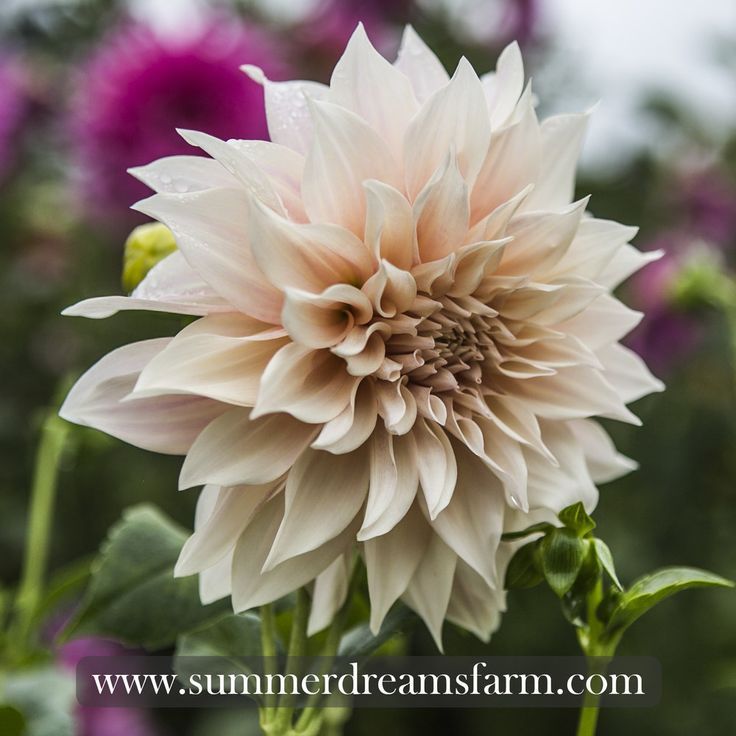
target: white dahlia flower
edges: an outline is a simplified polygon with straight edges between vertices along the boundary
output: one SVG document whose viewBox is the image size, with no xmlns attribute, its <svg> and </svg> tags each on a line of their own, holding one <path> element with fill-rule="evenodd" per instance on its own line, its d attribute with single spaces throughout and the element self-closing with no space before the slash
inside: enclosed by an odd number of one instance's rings
<svg viewBox="0 0 736 736">
<path fill-rule="evenodd" d="M 562 114 L 539 123 L 516 44 L 502 53 L 496 72 L 479 78 L 464 58 L 451 78 L 411 28 L 406 29 L 398 59 L 393 65 L 380 56 L 358 26 L 328 84 L 270 81 L 255 67 L 244 70 L 263 84 L 271 142 L 217 139 L 187 130 L 181 134 L 212 157 L 174 156 L 131 172 L 158 192 L 135 207 L 171 228 L 180 249 L 158 264 L 131 295 L 89 299 L 65 312 L 99 319 L 124 309 L 166 311 L 198 317 L 174 337 L 134 343 L 106 355 L 77 382 L 61 415 L 153 451 L 185 455 L 179 487 L 202 486 L 195 529 L 180 555 L 177 575 L 199 574 L 203 602 L 230 595 L 236 612 L 269 602 L 313 581 L 310 631 L 325 627 L 344 598 L 350 558 L 357 548 L 366 565 L 374 631 L 399 597 L 422 617 L 439 644 L 445 618 L 487 639 L 504 606 L 502 580 L 509 552 L 501 534 L 547 518 L 578 500 L 590 511 L 598 498 L 595 484 L 625 473 L 633 464 L 618 454 L 594 416 L 638 423 L 625 404 L 662 387 L 636 355 L 617 343 L 641 318 L 611 295 L 612 289 L 650 259 L 628 244 L 636 229 L 586 215 L 587 199 L 572 202 L 575 164 L 588 116 Z"/>
</svg>

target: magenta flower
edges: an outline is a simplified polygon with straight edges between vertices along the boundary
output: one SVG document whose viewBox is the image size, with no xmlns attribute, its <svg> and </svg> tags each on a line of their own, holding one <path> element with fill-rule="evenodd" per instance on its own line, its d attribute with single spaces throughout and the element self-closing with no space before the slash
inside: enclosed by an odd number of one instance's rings
<svg viewBox="0 0 736 736">
<path fill-rule="evenodd" d="M 4 180 L 12 167 L 18 147 L 16 138 L 29 109 L 29 99 L 27 95 L 26 73 L 19 59 L 10 53 L 0 51 L 0 181 Z"/>
<path fill-rule="evenodd" d="M 94 216 L 112 217 L 130 223 L 128 207 L 146 193 L 146 187 L 125 173 L 128 168 L 145 163 L 156 157 L 196 152 L 176 132 L 177 127 L 202 130 L 222 138 L 264 139 L 268 137 L 261 88 L 238 70 L 245 62 L 260 65 L 271 77 L 280 78 L 284 71 L 270 39 L 258 29 L 231 18 L 219 18 L 178 37 L 163 37 L 146 26 L 127 24 L 115 30 L 81 68 L 72 105 L 70 131 L 79 187 L 85 211 Z"/>
</svg>

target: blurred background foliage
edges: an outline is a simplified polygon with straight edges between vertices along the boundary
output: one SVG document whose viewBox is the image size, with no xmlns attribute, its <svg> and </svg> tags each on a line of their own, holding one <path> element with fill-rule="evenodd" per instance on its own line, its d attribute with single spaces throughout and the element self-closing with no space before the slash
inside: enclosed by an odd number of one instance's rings
<svg viewBox="0 0 736 736">
<path fill-rule="evenodd" d="M 191 151 L 176 135 L 174 127 L 193 127 L 226 137 L 266 136 L 259 92 L 236 68 L 239 63 L 261 64 L 272 76 L 325 80 L 357 20 L 363 20 L 376 46 L 390 54 L 396 49 L 402 23 L 411 22 L 451 69 L 462 53 L 485 72 L 509 39 L 519 39 L 545 111 L 561 109 L 570 99 L 589 104 L 587 89 L 607 99 L 606 76 L 585 75 L 602 60 L 580 58 L 570 44 L 583 26 L 570 27 L 564 0 L 432 1 L 362 0 L 279 3 L 91 0 L 9 0 L 0 9 L 0 352 L 3 372 L 0 430 L 0 574 L 3 586 L 13 586 L 20 567 L 29 484 L 41 416 L 58 394 L 59 386 L 114 347 L 135 340 L 172 334 L 179 326 L 177 318 L 153 313 L 123 313 L 105 322 L 65 320 L 58 315 L 64 306 L 91 295 L 120 293 L 122 246 L 129 229 L 144 220 L 127 208 L 145 193 L 124 171 L 158 156 Z M 621 449 L 640 463 L 640 471 L 603 488 L 597 514 L 600 535 L 612 547 L 623 582 L 667 563 L 697 565 L 733 578 L 736 574 L 736 378 L 733 309 L 703 296 L 713 279 L 730 278 L 736 255 L 736 115 L 726 98 L 735 92 L 736 36 L 727 36 L 715 3 L 696 4 L 718 30 L 682 19 L 708 59 L 682 48 L 685 65 L 705 64 L 729 84 L 715 85 L 715 107 L 709 108 L 692 78 L 676 95 L 656 83 L 656 70 L 615 87 L 625 111 L 613 107 L 618 135 L 592 130 L 579 181 L 580 195 L 591 193 L 595 215 L 640 225 L 639 248 L 661 248 L 666 256 L 625 287 L 630 302 L 648 313 L 631 339 L 669 388 L 635 406 L 644 428 L 610 426 Z M 655 709 L 606 711 L 602 717 L 601 734 L 645 733 L 656 735 L 731 734 L 736 722 L 736 595 L 699 592 L 675 598 L 635 625 L 620 653 L 653 655 L 663 663 L 663 703 Z M 191 525 L 195 494 L 175 491 L 179 460 L 143 452 L 91 431 L 75 430 L 63 467 L 52 544 L 53 569 L 93 552 L 124 507 L 145 500 L 156 504 L 185 526 Z M 571 733 L 577 715 L 570 710 L 364 711 L 347 726 L 347 734 L 481 733 L 505 728 L 545 734 Z M 448 626 L 447 653 L 574 654 L 577 646 L 548 589 L 513 592 L 502 628 L 488 646 Z M 162 711 L 124 727 L 127 734 L 245 734 L 255 714 Z M 623 14 L 631 25 L 647 21 L 652 46 L 680 32 L 676 17 L 685 4 L 650 3 L 660 8 L 660 27 L 634 3 L 599 2 L 580 10 L 592 34 L 605 32 L 606 13 Z M 121 723 L 89 718 L 78 722 L 81 736 L 112 736 Z M 409 645 L 413 654 L 433 653 L 430 637 L 418 629 Z M 622 39 L 621 59 L 637 52 Z"/>
</svg>

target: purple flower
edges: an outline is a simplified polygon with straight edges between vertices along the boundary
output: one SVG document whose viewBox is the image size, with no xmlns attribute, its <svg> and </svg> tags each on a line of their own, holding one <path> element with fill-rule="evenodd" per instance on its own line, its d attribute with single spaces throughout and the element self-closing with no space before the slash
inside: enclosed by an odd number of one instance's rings
<svg viewBox="0 0 736 736">
<path fill-rule="evenodd" d="M 701 335 L 701 327 L 697 319 L 679 309 L 672 301 L 672 286 L 680 271 L 682 262 L 688 251 L 689 241 L 676 234 L 663 234 L 648 245 L 650 250 L 663 249 L 664 256 L 635 274 L 629 284 L 633 305 L 645 313 L 643 320 L 627 340 L 628 345 L 646 361 L 655 373 L 663 374 L 667 372 L 698 345 Z"/>
<path fill-rule="evenodd" d="M 142 709 L 130 708 L 93 707 L 77 705 L 76 712 L 77 736 L 156 736 L 158 732 L 154 727 L 148 712 Z M 57 661 L 63 667 L 73 672 L 81 659 L 92 656 L 120 656 L 131 652 L 115 642 L 94 637 L 75 639 L 63 645 L 57 650 Z"/>
<path fill-rule="evenodd" d="M 14 162 L 17 149 L 17 135 L 29 109 L 29 98 L 27 94 L 27 79 L 24 67 L 17 57 L 7 52 L 0 51 L 0 181 L 4 180 L 8 174 Z"/>
<path fill-rule="evenodd" d="M 700 237 L 710 240 L 719 245 L 728 245 L 734 242 L 736 235 L 736 188 L 721 171 L 713 168 L 689 173 L 683 177 L 677 203 L 686 219 L 691 230 Z"/>
<path fill-rule="evenodd" d="M 540 11 L 538 0 L 506 0 L 506 6 L 502 23 L 503 30 L 501 34 L 504 38 L 517 41 L 523 46 L 527 45 L 534 40 L 537 34 Z"/>
<path fill-rule="evenodd" d="M 199 153 L 176 134 L 176 128 L 201 130 L 221 138 L 265 139 L 267 132 L 261 88 L 238 69 L 241 64 L 250 63 L 261 66 L 271 78 L 281 78 L 286 70 L 276 60 L 279 56 L 268 37 L 259 30 L 234 19 L 218 17 L 187 33 L 174 37 L 157 34 L 147 26 L 127 23 L 114 31 L 80 69 L 69 124 L 78 183 L 85 211 L 92 215 L 122 219 L 128 225 L 136 215 L 127 211 L 130 205 L 148 194 L 147 188 L 127 174 L 127 169 L 167 155 Z"/>
</svg>

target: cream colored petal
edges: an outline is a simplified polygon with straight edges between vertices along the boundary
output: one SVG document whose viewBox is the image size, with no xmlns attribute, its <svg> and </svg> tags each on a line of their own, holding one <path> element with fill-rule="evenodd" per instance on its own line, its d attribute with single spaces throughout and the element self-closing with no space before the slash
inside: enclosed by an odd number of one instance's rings
<svg viewBox="0 0 736 736">
<path fill-rule="evenodd" d="M 417 494 L 418 484 L 418 460 L 414 441 L 410 435 L 392 438 L 393 450 L 393 456 L 396 472 L 396 480 L 393 494 L 389 497 L 385 484 L 378 489 L 383 495 L 374 502 L 382 508 L 380 515 L 372 514 L 373 519 L 364 522 L 357 536 L 359 541 L 365 541 L 385 534 L 395 527 L 404 517 L 412 505 Z M 373 485 L 373 471 L 371 477 L 371 496 L 376 490 Z M 372 500 L 369 495 L 368 506 L 371 506 Z"/>
<path fill-rule="evenodd" d="M 524 68 L 520 49 L 517 42 L 512 42 L 502 52 L 499 56 L 495 73 L 486 74 L 481 78 L 493 130 L 497 129 L 508 123 L 517 105 L 524 87 Z"/>
<path fill-rule="evenodd" d="M 349 302 L 337 298 L 341 296 L 365 304 L 366 310 L 372 311 L 370 303 L 361 291 L 349 285 L 345 284 L 331 287 L 320 295 L 316 295 L 296 289 L 286 289 L 282 321 L 294 342 L 314 349 L 334 346 L 340 342 L 354 325 L 354 318 L 349 308 Z M 331 288 L 335 296 L 326 296 Z"/>
<path fill-rule="evenodd" d="M 275 82 L 267 79 L 261 69 L 252 65 L 246 65 L 240 68 L 252 79 L 263 86 L 267 121 L 271 141 L 277 144 L 283 145 L 301 154 L 306 154 L 312 141 L 313 133 L 313 123 L 307 100 L 316 100 L 323 99 L 327 96 L 329 89 L 326 85 L 310 81 L 295 81 Z"/>
<path fill-rule="evenodd" d="M 391 607 L 406 590 L 417 569 L 430 541 L 431 533 L 430 528 L 416 507 L 412 507 L 403 519 L 391 530 L 384 535 L 367 540 L 363 545 L 363 552 L 366 568 L 371 609 L 370 614 L 370 628 L 373 633 L 377 634 L 386 615 Z"/>
<path fill-rule="evenodd" d="M 376 424 L 377 416 L 377 406 L 372 381 L 362 381 L 358 386 L 353 401 L 336 417 L 325 424 L 317 438 L 312 444 L 312 448 L 325 450 L 334 454 L 341 454 L 353 451 L 366 442 L 372 433 Z"/>
<path fill-rule="evenodd" d="M 612 260 L 599 275 L 597 279 L 601 284 L 612 290 L 646 265 L 659 259 L 664 255 L 664 251 L 660 250 L 643 252 L 630 244 L 626 244 L 620 249 Z"/>
<path fill-rule="evenodd" d="M 587 419 L 573 420 L 567 423 L 583 450 L 587 467 L 593 481 L 599 484 L 614 480 L 638 468 L 637 462 L 619 453 L 608 434 L 597 422 Z"/>
<path fill-rule="evenodd" d="M 529 107 L 518 123 L 491 134 L 490 143 L 471 194 L 471 214 L 470 221 L 474 224 L 524 191 L 537 180 L 539 173 L 541 149 L 541 140 L 539 124 L 533 107 Z"/>
<path fill-rule="evenodd" d="M 620 344 L 611 344 L 596 352 L 604 367 L 604 374 L 626 403 L 635 401 L 654 392 L 660 392 L 664 390 L 664 384 L 660 380 L 653 376 L 642 359 L 634 352 Z"/>
<path fill-rule="evenodd" d="M 135 386 L 133 397 L 180 393 L 199 395 L 234 405 L 253 406 L 257 397 L 262 373 L 276 351 L 289 342 L 282 330 L 272 330 L 252 335 L 252 321 L 239 314 L 205 317 L 182 331 L 144 368 Z"/>
<path fill-rule="evenodd" d="M 231 570 L 233 554 L 231 551 L 213 566 L 203 571 L 199 575 L 199 594 L 202 605 L 207 605 L 221 599 L 231 595 L 232 588 L 231 583 Z"/>
<path fill-rule="evenodd" d="M 349 548 L 354 539 L 356 525 L 349 526 L 339 535 L 312 551 L 290 559 L 267 572 L 261 571 L 283 517 L 284 509 L 284 494 L 278 494 L 262 508 L 240 537 L 236 546 L 232 563 L 232 592 L 233 606 L 236 612 L 244 611 L 274 601 L 312 581 L 323 572 L 342 554 Z"/>
<path fill-rule="evenodd" d="M 442 637 L 442 627 L 450 599 L 457 557 L 447 545 L 436 535 L 431 535 L 430 542 L 416 572 L 402 598 L 425 622 L 439 650 L 443 652 Z"/>
<path fill-rule="evenodd" d="M 306 159 L 302 187 L 302 195 L 306 210 L 312 222 L 337 223 L 361 238 L 364 234 L 366 215 L 366 204 L 363 182 L 369 179 L 376 179 L 400 187 L 400 177 L 395 158 L 391 156 L 388 146 L 374 130 L 361 118 L 353 112 L 333 104 L 324 103 L 314 103 L 315 137 Z"/>
<path fill-rule="evenodd" d="M 342 56 L 335 66 L 330 82 L 329 101 L 348 109 L 363 118 L 386 142 L 393 157 L 400 160 L 404 132 L 409 122 L 419 108 L 410 82 L 402 72 L 396 69 L 377 52 L 367 37 L 363 26 L 360 22 L 352 35 Z"/>
<path fill-rule="evenodd" d="M 373 271 L 372 256 L 361 240 L 344 228 L 330 224 L 307 224 L 293 223 L 262 206 L 256 199 L 248 202 L 249 211 L 248 234 L 256 264 L 270 283 L 282 290 L 288 288 L 295 288 L 318 294 L 330 285 L 350 283 L 362 283 Z"/>
<path fill-rule="evenodd" d="M 384 430 L 378 430 L 373 433 L 369 446 L 370 469 L 369 478 L 369 488 L 365 512 L 363 520 L 363 527 L 367 528 L 374 524 L 391 505 L 397 492 L 398 474 L 393 445 L 393 436 Z"/>
<path fill-rule="evenodd" d="M 335 616 L 346 600 L 353 560 L 351 555 L 346 553 L 340 556 L 321 573 L 315 578 L 307 630 L 307 635 L 312 636 L 329 626 Z"/>
<path fill-rule="evenodd" d="M 292 343 L 280 349 L 272 359 L 263 374 L 258 399 L 253 413 L 254 417 L 276 412 L 285 412 L 305 422 L 316 424 L 327 422 L 336 417 L 349 405 L 356 384 L 360 379 L 350 375 L 346 370 L 344 361 L 326 350 L 316 350 Z"/>
<path fill-rule="evenodd" d="M 378 381 L 376 385 L 376 395 L 378 402 L 378 410 L 384 421 L 386 429 L 393 434 L 402 435 L 410 431 L 416 419 L 417 411 L 416 403 L 412 395 L 403 383 L 397 381 L 393 382 Z"/>
<path fill-rule="evenodd" d="M 541 168 L 533 191 L 524 203 L 523 208 L 531 210 L 548 210 L 561 208 L 569 204 L 573 199 L 576 167 L 582 146 L 583 138 L 589 122 L 589 114 L 566 114 L 551 117 L 544 120 L 541 125 Z"/>
<path fill-rule="evenodd" d="M 199 156 L 178 155 L 161 158 L 147 165 L 128 169 L 130 174 L 156 192 L 181 193 L 221 187 L 234 187 L 239 186 L 237 180 L 220 162 Z"/>
<path fill-rule="evenodd" d="M 450 154 L 436 171 L 417 197 L 413 206 L 419 255 L 422 262 L 426 262 L 438 260 L 455 251 L 463 244 L 469 223 L 469 210 L 468 187 L 460 172 L 457 159 Z"/>
<path fill-rule="evenodd" d="M 410 80 L 417 100 L 422 103 L 435 92 L 449 82 L 449 76 L 442 64 L 437 57 L 418 35 L 411 26 L 407 25 L 404 30 L 397 58 L 394 66 Z"/>
<path fill-rule="evenodd" d="M 412 274 L 395 266 L 387 261 L 381 261 L 375 274 L 369 278 L 363 286 L 362 290 L 370 300 L 376 312 L 383 317 L 397 317 L 411 308 L 417 295 L 417 284 Z"/>
<path fill-rule="evenodd" d="M 366 218 L 364 240 L 378 261 L 385 259 L 400 269 L 409 270 L 414 263 L 418 261 L 418 252 L 412 210 L 411 206 L 402 193 L 385 183 L 375 180 L 363 181 L 366 199 Z"/>
<path fill-rule="evenodd" d="M 448 505 L 454 492 L 457 478 L 457 466 L 455 456 L 450 443 L 443 429 L 432 422 L 421 420 L 416 423 L 413 432 L 413 436 L 416 443 L 419 462 L 419 478 L 431 520 L 435 519 L 438 514 Z"/>
<path fill-rule="evenodd" d="M 256 265 L 249 247 L 245 219 L 249 198 L 245 191 L 226 189 L 214 189 L 205 191 L 182 194 L 158 194 L 136 204 L 134 208 L 164 223 L 173 231 L 179 248 L 189 264 L 213 289 L 238 310 L 272 324 L 278 324 L 282 298 L 280 293 L 270 285 Z"/>
<path fill-rule="evenodd" d="M 214 419 L 227 410 L 227 405 L 197 396 L 163 396 L 130 400 L 126 400 L 133 388 L 142 369 L 170 343 L 168 337 L 130 344 L 112 351 L 90 368 L 75 384 L 67 396 L 58 414 L 68 421 L 97 429 L 138 447 L 166 454 L 185 454 L 201 431 Z"/>
<path fill-rule="evenodd" d="M 571 319 L 556 325 L 556 329 L 572 334 L 581 340 L 590 348 L 595 351 L 619 340 L 627 334 L 641 321 L 643 314 L 627 307 L 611 295 L 603 294 L 596 299 L 584 310 Z"/>
<path fill-rule="evenodd" d="M 366 452 L 359 450 L 349 454 L 334 455 L 311 449 L 305 452 L 293 466 L 287 477 L 285 492 L 285 510 L 283 519 L 270 552 L 264 564 L 263 571 L 267 572 L 286 560 L 314 550 L 340 534 L 350 525 L 363 505 L 368 490 L 369 466 Z"/>
<path fill-rule="evenodd" d="M 493 210 L 487 215 L 473 225 L 468 232 L 466 240 L 470 243 L 485 241 L 493 241 L 501 238 L 505 235 L 507 226 L 511 219 L 517 211 L 524 200 L 533 188 L 532 184 L 523 189 L 516 195 Z"/>
<path fill-rule="evenodd" d="M 195 531 L 186 541 L 179 555 L 174 572 L 176 578 L 201 572 L 213 566 L 233 550 L 240 535 L 262 504 L 274 493 L 280 480 L 259 486 L 238 486 L 221 489 L 210 512 L 205 520 L 195 519 Z M 217 486 L 206 486 L 200 497 L 198 504 L 198 514 L 205 492 L 209 488 L 221 488 Z"/>
<path fill-rule="evenodd" d="M 490 125 L 482 86 L 470 63 L 463 57 L 449 83 L 437 91 L 428 99 L 409 125 L 404 141 L 406 176 L 406 189 L 411 201 L 415 198 L 445 159 L 448 151 L 454 150 L 460 171 L 467 182 L 472 183 L 482 162 L 490 136 Z"/>
<path fill-rule="evenodd" d="M 181 489 L 212 482 L 224 486 L 265 484 L 279 477 L 290 468 L 309 444 L 317 431 L 315 427 L 299 422 L 285 414 L 277 414 L 256 420 L 249 416 L 251 410 L 238 408 L 231 410 L 208 425 L 193 444 L 182 466 L 179 483 Z"/>
<path fill-rule="evenodd" d="M 491 634 L 498 629 L 501 619 L 501 613 L 505 608 L 505 594 L 501 591 L 491 589 L 475 571 L 461 560 L 458 560 L 449 604 L 446 616 L 447 620 L 469 631 L 486 643 L 490 640 Z"/>
<path fill-rule="evenodd" d="M 486 276 L 496 271 L 502 259 L 505 248 L 512 239 L 508 238 L 495 241 L 486 241 L 474 243 L 461 247 L 457 252 L 457 258 L 454 264 L 454 270 L 452 284 L 447 292 L 450 296 L 459 297 L 472 295 Z"/>
</svg>

